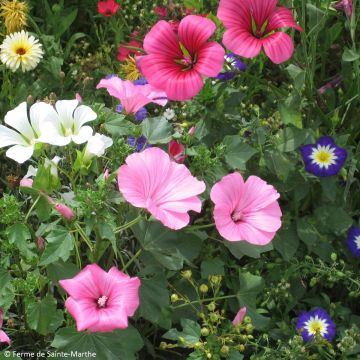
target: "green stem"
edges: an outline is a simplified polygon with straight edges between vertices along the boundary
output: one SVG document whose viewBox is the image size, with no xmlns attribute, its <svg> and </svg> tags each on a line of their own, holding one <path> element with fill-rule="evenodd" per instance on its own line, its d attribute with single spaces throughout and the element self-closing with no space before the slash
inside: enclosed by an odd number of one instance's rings
<svg viewBox="0 0 360 360">
<path fill-rule="evenodd" d="M 114 233 L 116 234 L 127 229 L 136 224 L 142 220 L 142 215 L 139 215 L 138 217 L 125 224 L 124 225 L 117 228 Z"/>
<path fill-rule="evenodd" d="M 142 252 L 142 249 L 139 249 L 136 253 L 125 265 L 122 270 L 124 273 L 130 265 L 139 257 Z"/>
<path fill-rule="evenodd" d="M 238 297 L 236 296 L 238 295 L 226 295 L 228 296 L 217 297 L 202 299 L 198 299 L 200 300 L 193 301 L 176 306 L 175 306 L 171 308 L 176 309 L 188 306 L 193 304 L 207 302 L 221 300 L 229 299 Z"/>
<path fill-rule="evenodd" d="M 24 220 L 25 224 L 26 223 L 31 214 L 31 213 L 37 204 L 41 197 L 41 195 L 38 195 L 38 196 L 35 201 L 30 208 Z"/>
<path fill-rule="evenodd" d="M 87 236 L 83 230 L 79 225 L 80 224 L 75 223 L 75 226 L 78 231 L 80 235 L 88 246 L 91 252 L 93 252 L 93 246 L 90 240 Z"/>
<path fill-rule="evenodd" d="M 185 229 L 185 231 L 195 231 L 208 228 L 214 227 L 216 225 L 213 223 L 209 224 L 203 225 L 198 225 L 190 226 Z"/>
</svg>

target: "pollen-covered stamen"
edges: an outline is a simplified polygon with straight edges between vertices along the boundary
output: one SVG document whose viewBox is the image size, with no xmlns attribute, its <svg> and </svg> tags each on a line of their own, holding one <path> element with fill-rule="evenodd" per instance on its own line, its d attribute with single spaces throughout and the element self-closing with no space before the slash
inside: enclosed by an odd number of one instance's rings
<svg viewBox="0 0 360 360">
<path fill-rule="evenodd" d="M 232 220 L 236 223 L 240 222 L 242 216 L 242 212 L 240 211 L 234 211 L 231 215 Z"/>
<path fill-rule="evenodd" d="M 101 308 L 105 308 L 107 304 L 108 297 L 106 296 L 101 296 L 97 301 L 98 307 Z"/>
<path fill-rule="evenodd" d="M 20 55 L 21 56 L 26 54 L 26 50 L 22 47 L 20 47 L 16 49 L 16 54 Z"/>
</svg>

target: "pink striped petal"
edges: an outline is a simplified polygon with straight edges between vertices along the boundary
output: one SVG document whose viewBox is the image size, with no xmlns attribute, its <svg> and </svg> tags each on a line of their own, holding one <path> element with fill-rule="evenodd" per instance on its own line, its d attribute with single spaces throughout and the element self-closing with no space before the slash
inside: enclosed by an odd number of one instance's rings
<svg viewBox="0 0 360 360">
<path fill-rule="evenodd" d="M 96 306 L 95 299 L 76 299 L 76 300 L 72 297 L 68 297 L 65 302 L 65 306 L 68 311 L 76 321 L 77 330 L 81 331 L 85 330 L 94 325 L 98 322 L 98 312 Z"/>
<path fill-rule="evenodd" d="M 253 58 L 259 55 L 262 47 L 262 40 L 258 39 L 251 34 L 245 30 L 245 31 L 240 28 L 231 28 L 225 32 L 223 38 L 223 42 L 226 47 L 234 53 L 240 56 L 247 58 Z"/>
<path fill-rule="evenodd" d="M 237 1 L 231 0 L 221 0 L 218 9 L 217 16 L 223 23 L 226 28 L 238 28 L 240 27 L 249 32 L 251 32 L 251 19 L 249 9 L 249 5 L 247 0 L 241 0 Z"/>
<path fill-rule="evenodd" d="M 157 54 L 165 56 L 172 58 L 182 58 L 182 53 L 180 48 L 178 39 L 173 31 L 171 26 L 167 21 L 161 20 L 153 26 L 149 33 L 145 36 L 143 45 L 145 51 L 149 54 Z"/>
<path fill-rule="evenodd" d="M 267 28 L 265 32 L 269 33 L 274 30 L 282 28 L 290 27 L 302 32 L 304 31 L 301 26 L 300 26 L 295 22 L 293 14 L 290 10 L 284 7 L 280 7 L 275 9 L 275 11 L 271 14 Z"/>
<path fill-rule="evenodd" d="M 278 0 L 251 0 L 250 3 L 250 8 L 255 21 L 258 27 L 259 30 L 265 22 L 270 16 L 275 9 Z"/>
<path fill-rule="evenodd" d="M 263 44 L 265 52 L 270 59 L 273 63 L 278 64 L 282 63 L 290 59 L 293 53 L 294 49 L 292 38 L 287 34 L 282 32 L 278 32 L 269 36 L 263 40 Z"/>
<path fill-rule="evenodd" d="M 224 59 L 225 51 L 222 46 L 215 42 L 210 42 L 205 44 L 198 52 L 198 58 L 195 66 L 195 70 L 201 74 L 208 77 L 216 77 L 222 69 L 224 63 Z"/>
<path fill-rule="evenodd" d="M 182 19 L 179 26 L 178 31 L 178 35 L 181 42 L 190 53 L 193 56 L 200 47 L 204 45 L 209 38 L 213 35 L 216 29 L 215 23 L 209 19 L 199 16 L 193 15 L 189 15 Z"/>
</svg>

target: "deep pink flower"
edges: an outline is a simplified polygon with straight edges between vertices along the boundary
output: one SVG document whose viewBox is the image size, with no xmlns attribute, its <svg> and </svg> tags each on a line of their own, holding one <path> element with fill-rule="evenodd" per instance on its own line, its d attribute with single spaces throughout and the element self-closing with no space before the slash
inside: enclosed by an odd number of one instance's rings
<svg viewBox="0 0 360 360">
<path fill-rule="evenodd" d="M 167 8 L 165 7 L 155 6 L 154 11 L 158 16 L 162 17 L 166 17 L 167 15 Z"/>
<path fill-rule="evenodd" d="M 246 58 L 252 58 L 258 56 L 263 47 L 271 61 L 277 64 L 287 61 L 292 56 L 294 48 L 293 42 L 290 36 L 283 32 L 279 32 L 276 30 L 286 27 L 291 27 L 303 32 L 303 30 L 295 21 L 292 12 L 288 9 L 284 7 L 276 7 L 278 0 L 221 0 L 219 6 L 217 16 L 223 23 L 227 30 L 224 35 L 223 40 L 224 45 L 234 53 Z"/>
<path fill-rule="evenodd" d="M 347 16 L 348 17 L 350 18 L 352 16 L 353 8 L 352 0 L 341 0 L 337 2 L 334 7 L 335 7 L 336 10 L 340 11 L 344 11 Z"/>
<path fill-rule="evenodd" d="M 247 309 L 246 307 L 242 307 L 238 312 L 235 317 L 232 323 L 234 326 L 241 324 L 246 314 Z"/>
<path fill-rule="evenodd" d="M 185 154 L 185 150 L 184 145 L 179 142 L 175 140 L 171 140 L 169 143 L 168 148 L 169 153 L 174 160 L 179 163 L 183 163 L 184 162 L 186 157 Z"/>
<path fill-rule="evenodd" d="M 171 20 L 169 21 L 168 22 L 168 23 L 171 27 L 173 32 L 176 34 L 177 34 L 180 22 L 175 20 Z"/>
<path fill-rule="evenodd" d="M 193 177 L 187 167 L 182 164 L 178 164 L 170 159 L 169 155 L 160 148 L 153 147 L 145 150 L 139 153 L 135 153 L 127 157 L 126 164 L 121 166 L 118 173 L 118 183 L 119 189 L 126 200 L 136 207 L 147 209 L 152 215 L 166 226 L 177 231 L 189 224 L 189 218 L 188 211 L 192 210 L 197 212 L 201 212 L 201 201 L 197 196 L 205 190 L 205 183 Z"/>
<path fill-rule="evenodd" d="M 75 215 L 72 209 L 65 205 L 60 203 L 56 203 L 54 206 L 55 210 L 60 214 L 67 220 L 70 220 L 74 218 L 75 216 Z M 51 204 L 50 200 L 49 201 Z M 49 197 L 48 199 L 50 199 Z"/>
<path fill-rule="evenodd" d="M 9 345 L 10 345 L 11 341 L 10 339 L 4 331 L 2 330 L 1 329 L 3 325 L 3 312 L 4 311 L 0 310 L 0 343 L 5 343 Z"/>
<path fill-rule="evenodd" d="M 104 16 L 113 16 L 118 10 L 120 6 L 114 1 L 116 0 L 108 0 L 104 1 L 99 1 L 98 4 L 98 12 Z"/>
<path fill-rule="evenodd" d="M 120 45 L 118 48 L 118 53 L 117 58 L 119 61 L 123 61 L 127 59 L 129 55 L 140 55 L 143 54 L 139 51 L 131 49 L 130 49 L 126 46 L 129 46 L 137 48 L 142 48 L 142 44 L 138 41 L 134 40 L 130 40 L 127 44 Z"/>
<path fill-rule="evenodd" d="M 110 332 L 116 329 L 123 329 L 128 327 L 128 317 L 133 316 L 139 305 L 139 296 L 138 292 L 141 284 L 139 278 L 135 277 L 131 278 L 113 266 L 107 273 L 95 263 L 87 266 L 72 279 L 60 280 L 59 283 L 64 290 L 71 296 L 66 299 L 65 305 L 70 314 L 75 318 L 78 331 L 87 330 L 91 332 Z"/>
<path fill-rule="evenodd" d="M 281 219 L 282 213 L 277 200 L 280 196 L 273 186 L 269 185 L 257 176 L 250 176 L 245 183 L 240 173 L 236 172 L 224 177 L 217 183 L 213 187 L 210 194 L 211 200 L 215 203 L 214 214 L 215 224 L 221 236 L 230 241 L 237 241 L 244 240 L 255 245 L 265 245 L 273 239 L 277 231 L 281 226 Z"/>
<path fill-rule="evenodd" d="M 146 36 L 144 40 L 144 49 L 148 55 L 143 56 L 140 61 L 140 65 L 144 76 L 150 84 L 165 91 L 170 99 L 175 100 L 188 100 L 197 95 L 203 87 L 203 81 L 202 76 L 212 77 L 216 77 L 222 68 L 224 61 L 224 49 L 216 42 L 208 42 L 208 39 L 212 36 L 216 29 L 216 25 L 210 20 L 199 16 L 190 15 L 182 19 L 179 25 L 177 37 L 169 23 L 163 20 L 159 21 L 150 31 Z"/>
<path fill-rule="evenodd" d="M 99 83 L 96 88 L 106 88 L 108 92 L 111 96 L 116 97 L 121 103 L 123 107 L 127 113 L 135 113 L 141 108 L 147 104 L 152 102 L 162 106 L 165 106 L 167 102 L 167 96 L 165 92 L 157 89 L 152 86 L 148 84 L 139 86 L 134 85 L 131 81 L 127 80 L 122 80 L 116 76 L 112 76 L 111 78 L 106 79 L 102 79 Z"/>
</svg>

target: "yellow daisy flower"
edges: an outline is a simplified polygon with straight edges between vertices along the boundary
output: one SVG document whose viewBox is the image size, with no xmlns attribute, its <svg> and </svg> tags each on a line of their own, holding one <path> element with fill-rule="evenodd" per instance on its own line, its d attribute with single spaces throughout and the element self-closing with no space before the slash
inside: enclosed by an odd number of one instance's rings
<svg viewBox="0 0 360 360">
<path fill-rule="evenodd" d="M 15 0 L 0 0 L 0 16 L 4 19 L 4 23 L 8 33 L 15 32 L 24 28 L 27 24 L 27 16 L 29 8 L 26 2 Z"/>
<path fill-rule="evenodd" d="M 43 53 L 42 46 L 39 42 L 35 37 L 24 31 L 8 34 L 0 46 L 0 60 L 9 68 L 14 72 L 20 67 L 23 72 L 25 72 L 34 69 L 38 64 L 42 57 Z"/>
</svg>

